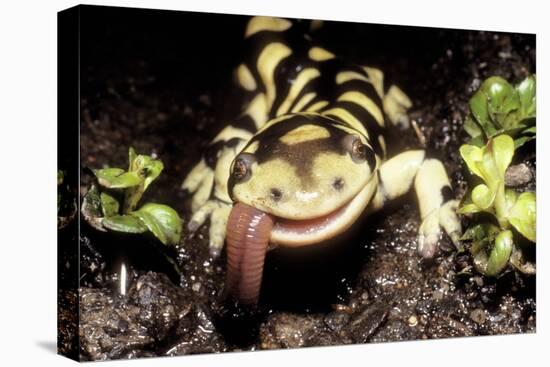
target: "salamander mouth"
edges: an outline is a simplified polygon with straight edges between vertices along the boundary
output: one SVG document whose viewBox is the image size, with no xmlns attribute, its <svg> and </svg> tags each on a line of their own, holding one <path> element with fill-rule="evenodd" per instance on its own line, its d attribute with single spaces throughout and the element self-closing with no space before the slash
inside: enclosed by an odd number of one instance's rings
<svg viewBox="0 0 550 367">
<path fill-rule="evenodd" d="M 365 209 L 373 194 L 373 186 L 370 182 L 353 198 L 345 204 L 330 213 L 316 218 L 303 220 L 295 220 L 275 217 L 275 222 L 271 232 L 270 242 L 275 245 L 279 245 L 291 247 L 296 247 L 314 244 L 331 238 L 343 232 L 350 227 Z"/>
</svg>

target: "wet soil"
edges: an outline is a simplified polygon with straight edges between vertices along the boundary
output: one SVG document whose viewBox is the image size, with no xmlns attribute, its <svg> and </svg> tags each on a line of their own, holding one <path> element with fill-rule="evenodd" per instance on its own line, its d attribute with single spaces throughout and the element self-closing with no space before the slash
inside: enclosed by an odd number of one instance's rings
<svg viewBox="0 0 550 367">
<path fill-rule="evenodd" d="M 224 303 L 222 296 L 225 268 L 225 253 L 215 260 L 209 256 L 207 229 L 203 228 L 194 235 L 186 234 L 174 249 L 165 249 L 151 238 L 103 235 L 83 225 L 80 254 L 80 359 L 92 360 L 361 343 L 536 332 L 535 278 L 523 278 L 510 271 L 497 281 L 467 270 L 471 263 L 468 253 L 442 252 L 431 262 L 422 262 L 416 254 L 416 235 L 419 222 L 415 198 L 410 195 L 381 213 L 360 221 L 351 232 L 334 243 L 311 250 L 273 250 L 268 254 L 259 310 L 252 312 Z M 231 83 L 231 69 L 239 62 L 238 43 L 246 18 L 194 15 L 183 21 L 172 13 L 126 13 L 122 26 L 117 13 L 96 10 L 83 20 L 81 115 L 81 187 L 83 193 L 92 178 L 86 168 L 125 166 L 129 145 L 141 153 L 158 155 L 166 168 L 144 198 L 173 206 L 187 223 L 190 216 L 190 196 L 179 189 L 182 180 L 199 158 L 204 146 L 243 104 Z M 396 132 L 392 150 L 423 146 L 443 160 L 451 178 L 455 196 L 462 197 L 467 186 L 457 150 L 467 139 L 461 127 L 467 113 L 467 99 L 485 77 L 496 74 L 516 82 L 535 70 L 535 36 L 484 32 L 328 23 L 317 36 L 338 53 L 362 63 L 379 66 L 410 95 L 415 104 L 411 114 L 419 129 Z M 128 291 L 123 297 L 119 290 L 119 272 L 121 261 L 129 267 Z M 532 179 L 528 184 L 533 190 L 536 160 L 527 153 Z M 163 256 L 175 258 L 181 270 L 179 274 Z M 442 238 L 442 248 L 452 248 L 449 239 Z M 218 31 L 205 29 L 216 21 Z"/>
</svg>

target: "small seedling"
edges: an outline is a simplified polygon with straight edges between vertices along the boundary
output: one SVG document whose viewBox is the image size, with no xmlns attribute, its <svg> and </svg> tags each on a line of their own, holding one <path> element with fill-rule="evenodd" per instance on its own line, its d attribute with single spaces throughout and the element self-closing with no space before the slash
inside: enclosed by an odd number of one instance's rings
<svg viewBox="0 0 550 367">
<path fill-rule="evenodd" d="M 180 240 L 182 228 L 182 222 L 177 212 L 169 206 L 155 203 L 148 203 L 138 208 L 138 204 L 142 196 L 149 186 L 160 174 L 164 167 L 161 161 L 146 155 L 137 155 L 133 148 L 129 148 L 129 165 L 128 170 L 117 168 L 109 168 L 93 170 L 98 185 L 92 184 L 83 200 L 82 207 L 82 213 L 86 221 L 98 230 L 105 231 L 109 230 L 127 233 L 141 234 L 149 231 L 165 245 L 176 245 Z"/>
</svg>

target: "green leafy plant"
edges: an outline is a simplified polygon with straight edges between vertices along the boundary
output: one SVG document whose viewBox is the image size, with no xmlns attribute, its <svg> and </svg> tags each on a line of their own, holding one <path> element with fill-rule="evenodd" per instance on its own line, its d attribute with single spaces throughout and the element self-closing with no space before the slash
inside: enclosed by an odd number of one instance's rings
<svg viewBox="0 0 550 367">
<path fill-rule="evenodd" d="M 509 262 L 519 271 L 525 273 L 534 273 L 534 265 L 525 263 L 519 242 L 536 243 L 536 198 L 534 193 L 530 192 L 519 193 L 512 189 L 505 187 L 504 175 L 514 156 L 514 141 L 510 136 L 503 134 L 490 139 L 484 147 L 466 144 L 461 146 L 460 153 L 470 172 L 478 178 L 478 182 L 464 199 L 458 211 L 461 214 L 487 213 L 493 220 L 489 220 L 478 223 L 467 229 L 461 240 L 473 242 L 470 251 L 474 258 L 474 264 L 478 271 L 488 276 L 497 276 L 503 271 Z M 514 235 L 512 228 L 519 234 Z M 522 240 L 519 236 L 523 237 L 526 241 Z"/>
<path fill-rule="evenodd" d="M 484 81 L 469 101 L 469 105 L 471 114 L 465 119 L 464 128 L 471 137 L 470 144 L 481 147 L 491 138 L 503 134 L 507 134 L 513 138 L 516 149 L 536 137 L 536 80 L 535 75 L 531 75 L 515 86 L 513 86 L 504 79 L 497 76 L 490 77 Z"/>
<path fill-rule="evenodd" d="M 505 186 L 505 173 L 513 158 L 516 150 L 529 141 L 536 138 L 536 75 L 530 75 L 514 87 L 501 77 L 495 76 L 487 78 L 469 100 L 470 114 L 465 120 L 464 128 L 471 138 L 468 144 L 461 146 L 460 153 L 472 175 L 471 188 L 463 200 L 458 213 L 475 217 L 472 226 L 465 231 L 461 240 L 471 242 L 470 250 L 477 270 L 486 275 L 497 276 L 510 264 L 521 273 L 535 274 L 535 265 L 523 257 L 525 247 L 536 244 L 536 193 L 528 192 L 520 193 Z"/>
<path fill-rule="evenodd" d="M 162 162 L 149 156 L 136 154 L 133 148 L 129 148 L 129 165 L 128 170 L 117 168 L 109 168 L 93 170 L 98 185 L 92 184 L 83 200 L 81 211 L 86 221 L 95 228 L 102 231 L 109 230 L 128 233 L 144 233 L 149 231 L 165 245 L 177 244 L 180 240 L 182 228 L 182 222 L 177 212 L 169 206 L 156 203 L 149 203 L 137 208 L 139 202 L 144 193 L 151 184 L 160 174 L 164 167 Z"/>
</svg>

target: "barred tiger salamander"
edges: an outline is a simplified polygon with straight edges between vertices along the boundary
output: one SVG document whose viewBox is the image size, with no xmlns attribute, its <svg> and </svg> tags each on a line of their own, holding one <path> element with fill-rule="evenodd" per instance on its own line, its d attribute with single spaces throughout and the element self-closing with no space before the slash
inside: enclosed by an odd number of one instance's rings
<svg viewBox="0 0 550 367">
<path fill-rule="evenodd" d="M 249 102 L 241 113 L 213 139 L 209 150 L 184 180 L 182 187 L 192 193 L 192 217 L 188 225 L 188 231 L 194 232 L 209 219 L 209 242 L 212 256 L 219 255 L 227 236 L 228 270 L 226 288 L 241 303 L 256 303 L 259 296 L 264 259 L 268 246 L 305 246 L 320 243 L 346 231 L 364 211 L 373 212 L 383 207 L 385 203 L 406 193 L 414 186 L 418 200 L 421 219 L 418 235 L 418 253 L 425 258 L 434 257 L 441 234 L 445 231 L 456 244 L 461 230 L 456 213 L 457 201 L 448 198 L 450 183 L 443 165 L 439 160 L 428 158 L 424 150 L 405 151 L 390 158 L 386 157 L 385 131 L 393 125 L 409 126 L 407 112 L 412 102 L 397 85 L 384 86 L 384 74 L 376 68 L 348 63 L 324 48 L 316 45 L 306 33 L 296 34 L 297 24 L 285 19 L 254 16 L 247 24 L 244 41 L 250 46 L 251 54 L 235 69 L 237 83 L 249 96 Z"/>
</svg>

